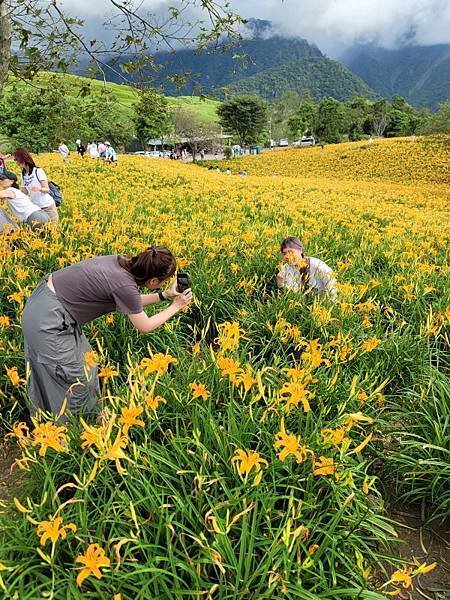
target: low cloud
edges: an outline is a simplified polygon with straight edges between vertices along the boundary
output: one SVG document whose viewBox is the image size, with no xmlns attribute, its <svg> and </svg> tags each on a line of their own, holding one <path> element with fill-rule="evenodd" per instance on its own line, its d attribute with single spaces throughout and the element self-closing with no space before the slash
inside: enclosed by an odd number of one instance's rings
<svg viewBox="0 0 450 600">
<path fill-rule="evenodd" d="M 443 43 L 450 43 L 450 0 L 231 0 L 231 7 L 239 14 L 247 18 L 269 19 L 273 22 L 275 31 L 286 36 L 299 36 L 315 43 L 328 54 L 335 55 L 346 48 L 357 43 L 373 43 L 389 48 L 396 47 L 409 43 L 424 45 Z M 87 30 L 96 30 L 98 35 L 102 24 L 111 12 L 111 5 L 108 0 L 63 0 L 64 5 L 71 13 L 86 19 Z M 141 3 L 145 9 L 161 17 L 169 7 L 176 3 L 172 0 L 145 0 Z M 192 16 L 199 16 L 198 8 L 191 11 Z"/>
</svg>

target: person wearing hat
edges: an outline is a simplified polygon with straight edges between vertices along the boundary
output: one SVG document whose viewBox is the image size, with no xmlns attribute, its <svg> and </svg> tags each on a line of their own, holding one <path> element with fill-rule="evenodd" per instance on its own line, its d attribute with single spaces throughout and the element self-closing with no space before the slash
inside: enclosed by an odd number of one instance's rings
<svg viewBox="0 0 450 600">
<path fill-rule="evenodd" d="M 75 142 L 78 155 L 82 157 L 80 158 L 84 158 L 84 153 L 85 155 L 86 149 L 84 145 L 83 145 L 80 139 L 77 139 L 76 142 Z"/>
<path fill-rule="evenodd" d="M 106 155 L 105 157 L 108 162 L 112 163 L 117 162 L 117 155 L 115 149 L 111 146 L 110 142 L 106 141 L 105 143 L 106 147 Z"/>
<path fill-rule="evenodd" d="M 51 220 L 48 214 L 38 206 L 32 202 L 29 196 L 22 192 L 18 187 L 16 174 L 5 169 L 0 175 L 0 199 L 4 199 L 13 215 L 19 222 L 27 225 L 34 229 L 38 229 Z M 8 214 L 3 208 L 0 208 L 0 229 L 17 228 L 17 224 Z"/>
</svg>

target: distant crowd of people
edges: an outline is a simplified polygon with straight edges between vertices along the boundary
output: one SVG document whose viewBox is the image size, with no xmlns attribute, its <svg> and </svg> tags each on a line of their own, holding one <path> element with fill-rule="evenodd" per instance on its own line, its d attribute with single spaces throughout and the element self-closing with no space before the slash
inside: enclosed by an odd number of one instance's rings
<svg viewBox="0 0 450 600">
<path fill-rule="evenodd" d="M 109 141 L 102 142 L 88 141 L 86 145 L 78 138 L 75 143 L 78 155 L 83 159 L 86 152 L 91 159 L 102 159 L 110 163 L 117 163 L 117 153 L 116 151 Z M 64 163 L 70 158 L 70 150 L 64 141 L 61 141 L 58 148 L 58 152 L 59 152 Z"/>
</svg>

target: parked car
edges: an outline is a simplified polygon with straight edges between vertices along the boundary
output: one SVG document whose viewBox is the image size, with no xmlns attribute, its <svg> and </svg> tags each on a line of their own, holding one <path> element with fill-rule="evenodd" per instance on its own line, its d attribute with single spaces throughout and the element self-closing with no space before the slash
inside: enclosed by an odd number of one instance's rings
<svg viewBox="0 0 450 600">
<path fill-rule="evenodd" d="M 138 151 L 131 153 L 134 155 L 146 157 L 151 158 L 169 158 L 170 156 L 170 151 L 165 150 L 163 151 L 153 150 L 155 151 Z"/>
<path fill-rule="evenodd" d="M 301 139 L 293 143 L 293 145 L 299 147 L 314 146 L 315 144 L 315 138 L 311 136 L 303 136 Z"/>
<path fill-rule="evenodd" d="M 279 142 L 279 147 L 287 147 L 289 146 L 289 142 L 288 139 L 280 139 Z"/>
</svg>

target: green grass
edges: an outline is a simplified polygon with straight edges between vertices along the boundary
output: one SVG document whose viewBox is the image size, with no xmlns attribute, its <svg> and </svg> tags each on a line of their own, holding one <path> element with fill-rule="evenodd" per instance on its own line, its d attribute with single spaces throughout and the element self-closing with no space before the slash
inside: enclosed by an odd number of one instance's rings
<svg viewBox="0 0 450 600">
<path fill-rule="evenodd" d="M 46 73 L 40 73 L 34 81 L 34 85 L 46 85 L 51 77 L 60 77 L 67 84 L 74 95 L 79 94 L 84 87 L 89 86 L 92 94 L 100 94 L 106 88 L 114 97 L 121 106 L 125 114 L 131 114 L 133 105 L 137 100 L 137 92 L 129 85 L 106 82 L 106 84 L 102 81 L 70 74 Z M 216 108 L 220 102 L 210 99 L 204 99 L 197 96 L 181 96 L 167 98 L 171 106 L 180 106 L 191 111 L 197 116 L 210 121 L 217 121 Z M 24 82 L 20 82 L 19 85 L 28 85 Z"/>
</svg>

